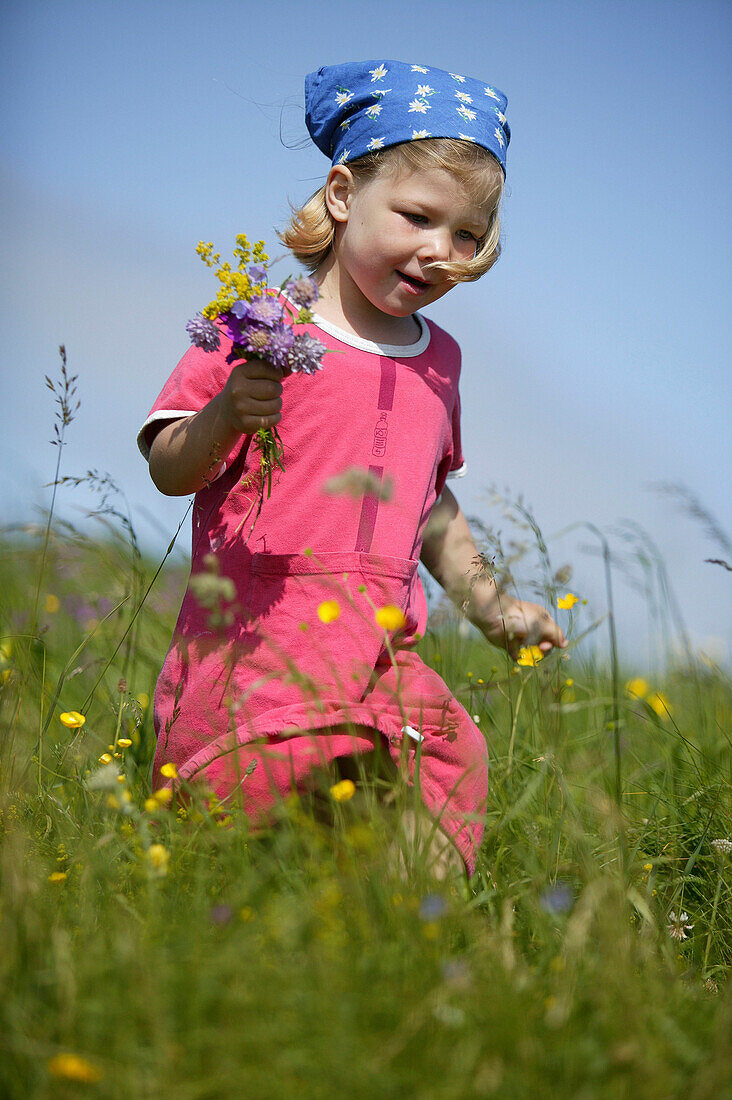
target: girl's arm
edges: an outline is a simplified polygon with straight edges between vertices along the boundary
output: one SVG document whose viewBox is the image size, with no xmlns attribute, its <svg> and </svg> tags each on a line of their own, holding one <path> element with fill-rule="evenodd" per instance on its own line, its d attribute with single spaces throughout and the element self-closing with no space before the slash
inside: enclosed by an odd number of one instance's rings
<svg viewBox="0 0 732 1100">
<path fill-rule="evenodd" d="M 491 576 L 480 576 L 477 563 L 478 550 L 466 519 L 454 495 L 446 487 L 430 516 L 424 535 L 421 560 L 457 606 L 464 610 L 469 620 L 480 629 L 488 641 L 506 650 L 515 658 L 521 646 L 536 644 L 545 652 L 555 646 L 565 648 L 567 643 L 563 633 L 545 609 L 538 605 L 518 600 L 499 590 Z"/>
<path fill-rule="evenodd" d="M 152 479 L 159 490 L 168 496 L 188 495 L 201 489 L 217 475 L 224 461 L 242 434 L 252 434 L 260 429 L 274 426 L 281 418 L 282 372 L 261 359 L 236 362 L 223 390 L 194 415 L 167 423 L 157 432 L 150 449 L 149 468 Z"/>
</svg>

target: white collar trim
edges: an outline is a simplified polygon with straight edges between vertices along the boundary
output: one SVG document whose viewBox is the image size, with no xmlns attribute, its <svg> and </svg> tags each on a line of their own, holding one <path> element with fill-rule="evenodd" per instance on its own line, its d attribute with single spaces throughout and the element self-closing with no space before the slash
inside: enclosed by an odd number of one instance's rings
<svg viewBox="0 0 732 1100">
<path fill-rule="evenodd" d="M 421 331 L 420 336 L 415 343 L 407 345 L 391 345 L 370 341 L 341 329 L 314 312 L 314 322 L 324 331 L 341 342 L 363 351 L 393 358 L 411 358 L 422 354 L 429 345 L 431 337 L 430 329 L 424 318 L 418 313 L 412 314 L 419 324 Z"/>
</svg>

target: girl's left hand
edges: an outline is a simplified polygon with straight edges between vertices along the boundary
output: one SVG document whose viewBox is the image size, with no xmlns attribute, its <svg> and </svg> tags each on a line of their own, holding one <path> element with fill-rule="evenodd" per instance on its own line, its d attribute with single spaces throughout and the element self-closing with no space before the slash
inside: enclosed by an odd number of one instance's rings
<svg viewBox="0 0 732 1100">
<path fill-rule="evenodd" d="M 511 598 L 504 595 L 494 606 L 492 614 L 484 620 L 476 623 L 490 643 L 504 649 L 515 659 L 522 647 L 536 645 L 546 654 L 554 647 L 566 648 L 568 643 L 564 633 L 544 608 L 539 605 Z"/>
</svg>

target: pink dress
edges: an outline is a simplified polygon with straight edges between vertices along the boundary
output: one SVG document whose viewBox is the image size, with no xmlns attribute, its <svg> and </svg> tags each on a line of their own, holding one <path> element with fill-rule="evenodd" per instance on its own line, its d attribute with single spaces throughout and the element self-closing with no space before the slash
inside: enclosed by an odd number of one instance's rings
<svg viewBox="0 0 732 1100">
<path fill-rule="evenodd" d="M 413 650 L 426 628 L 427 604 L 417 568 L 425 525 L 449 473 L 459 476 L 463 465 L 459 420 L 460 351 L 455 341 L 435 324 L 418 316 L 422 331 L 418 343 L 405 347 L 379 346 L 352 336 L 319 319 L 307 329 L 329 347 L 321 372 L 284 379 L 282 418 L 278 426 L 285 450 L 285 472 L 278 471 L 251 534 L 253 489 L 243 481 L 258 469 L 259 451 L 244 436 L 227 457 L 225 471 L 196 495 L 193 514 L 192 577 L 213 568 L 233 583 L 214 620 L 195 582 L 186 591 L 171 645 L 156 687 L 154 718 L 158 738 L 153 780 L 160 785 L 159 766 L 171 760 L 184 780 L 202 779 L 222 799 L 241 785 L 242 804 L 252 820 L 264 820 L 276 799 L 306 784 L 313 770 L 339 757 L 372 750 L 380 733 L 394 760 L 418 784 L 423 803 L 457 847 L 471 874 L 482 834 L 487 795 L 487 750 L 483 735 L 440 678 Z M 151 426 L 199 411 L 224 386 L 230 370 L 225 343 L 219 353 L 190 348 L 166 383 L 139 435 L 140 448 L 147 457 Z M 356 467 L 393 488 L 389 501 L 371 493 L 332 492 L 330 482 Z M 393 661 L 373 611 L 390 603 L 402 609 L 407 625 L 393 636 Z M 335 621 L 322 623 L 316 609 L 325 600 L 336 600 L 341 613 Z"/>
</svg>

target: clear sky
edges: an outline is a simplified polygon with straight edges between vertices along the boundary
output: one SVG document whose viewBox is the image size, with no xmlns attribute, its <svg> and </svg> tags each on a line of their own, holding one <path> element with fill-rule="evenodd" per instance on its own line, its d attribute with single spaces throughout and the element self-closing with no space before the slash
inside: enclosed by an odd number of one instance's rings
<svg viewBox="0 0 732 1100">
<path fill-rule="evenodd" d="M 572 587 L 602 613 L 601 570 L 587 536 L 557 534 L 575 521 L 590 521 L 608 532 L 624 557 L 633 548 L 616 534 L 622 520 L 641 524 L 659 545 L 693 638 L 708 648 L 732 646 L 730 574 L 703 560 L 726 555 L 655 483 L 683 484 L 730 531 L 730 144 L 729 118 L 732 8 L 726 1 L 530 2 L 373 0 L 368 4 L 230 0 L 19 0 L 2 4 L 0 208 L 3 216 L 2 383 L 5 410 L 0 504 L 7 519 L 27 519 L 49 500 L 53 403 L 42 379 L 57 372 L 57 345 L 65 342 L 82 403 L 65 451 L 63 473 L 105 470 L 123 487 L 141 536 L 152 548 L 164 546 L 187 502 L 159 496 L 135 447 L 136 432 L 167 375 L 187 346 L 184 323 L 210 296 L 210 275 L 192 251 L 201 237 L 226 250 L 239 230 L 274 243 L 289 206 L 319 186 L 329 164 L 305 139 L 302 86 L 305 74 L 323 64 L 356 58 L 401 59 L 477 76 L 505 90 L 512 133 L 503 216 L 504 253 L 494 269 L 476 284 L 460 286 L 428 312 L 463 345 L 463 436 L 470 474 L 454 487 L 465 511 L 510 532 L 486 493 L 491 484 L 524 498 L 547 536 L 555 564 L 574 564 Z M 617 577 L 621 637 L 642 662 L 648 655 L 645 611 L 636 588 Z M 59 510 L 77 522 L 90 501 L 86 492 L 62 491 Z"/>
</svg>

